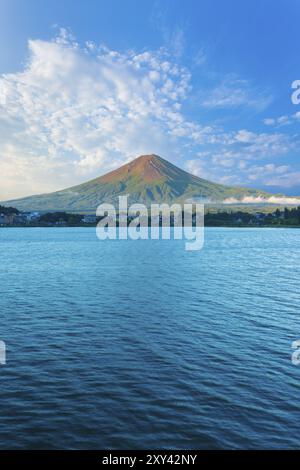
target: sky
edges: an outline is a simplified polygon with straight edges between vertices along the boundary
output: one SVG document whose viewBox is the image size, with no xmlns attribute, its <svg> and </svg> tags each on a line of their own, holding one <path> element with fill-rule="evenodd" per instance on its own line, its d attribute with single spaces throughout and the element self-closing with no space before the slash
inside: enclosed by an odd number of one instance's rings
<svg viewBox="0 0 300 470">
<path fill-rule="evenodd" d="M 0 200 L 59 190 L 83 182 L 112 170 L 142 154 L 155 153 L 194 174 L 219 183 L 254 187 L 292 196 L 300 196 L 300 105 L 292 102 L 292 83 L 300 78 L 298 54 L 298 39 L 300 4 L 298 0 L 137 0 L 0 0 Z"/>
</svg>

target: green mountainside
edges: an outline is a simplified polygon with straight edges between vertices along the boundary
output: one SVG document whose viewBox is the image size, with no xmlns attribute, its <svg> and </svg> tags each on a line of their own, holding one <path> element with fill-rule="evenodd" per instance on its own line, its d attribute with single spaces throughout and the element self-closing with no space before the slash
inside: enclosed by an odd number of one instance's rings
<svg viewBox="0 0 300 470">
<path fill-rule="evenodd" d="M 152 202 L 164 203 L 184 202 L 190 199 L 199 199 L 214 203 L 220 203 L 227 198 L 235 198 L 240 200 L 244 197 L 249 196 L 256 197 L 260 196 L 268 198 L 270 194 L 259 190 L 240 187 L 228 186 L 211 182 L 188 173 L 156 155 L 143 155 L 113 171 L 90 181 L 64 190 L 7 201 L 5 203 L 13 206 L 20 210 L 31 211 L 94 211 L 101 202 L 118 204 L 118 196 L 129 194 L 129 204 L 137 202 L 143 203 L 149 206 Z"/>
</svg>

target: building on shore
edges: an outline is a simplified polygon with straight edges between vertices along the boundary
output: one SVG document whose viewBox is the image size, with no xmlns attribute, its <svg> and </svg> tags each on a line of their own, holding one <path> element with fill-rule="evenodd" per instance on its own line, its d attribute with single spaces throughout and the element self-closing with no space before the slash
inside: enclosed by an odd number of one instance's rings
<svg viewBox="0 0 300 470">
<path fill-rule="evenodd" d="M 87 214 L 89 215 L 84 215 L 83 219 L 82 220 L 83 223 L 89 224 L 93 224 L 97 222 L 97 218 L 96 215 L 91 215 Z"/>
</svg>

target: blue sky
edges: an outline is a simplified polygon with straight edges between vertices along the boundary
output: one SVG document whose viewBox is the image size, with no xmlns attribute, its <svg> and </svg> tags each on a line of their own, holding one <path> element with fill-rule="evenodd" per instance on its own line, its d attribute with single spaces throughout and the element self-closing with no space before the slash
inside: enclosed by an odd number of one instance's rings
<svg viewBox="0 0 300 470">
<path fill-rule="evenodd" d="M 300 138 L 300 107 L 291 102 L 291 83 L 300 77 L 297 55 L 297 34 L 300 4 L 297 0 L 185 0 L 136 1 L 132 0 L 62 1 L 48 0 L 0 0 L 0 200 L 64 188 L 104 173 L 143 153 L 157 153 L 181 167 L 202 177 L 223 183 L 249 186 L 300 196 L 299 142 Z"/>
</svg>

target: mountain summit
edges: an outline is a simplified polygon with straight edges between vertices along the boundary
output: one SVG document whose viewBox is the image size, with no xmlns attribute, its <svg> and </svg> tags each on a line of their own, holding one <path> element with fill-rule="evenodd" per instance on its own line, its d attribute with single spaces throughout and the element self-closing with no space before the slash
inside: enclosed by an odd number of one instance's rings
<svg viewBox="0 0 300 470">
<path fill-rule="evenodd" d="M 191 174 L 181 169 L 157 155 L 152 154 L 141 156 L 113 171 L 87 182 L 64 190 L 46 194 L 31 196 L 5 202 L 21 210 L 54 211 L 95 211 L 98 205 L 103 202 L 117 204 L 119 195 L 128 195 L 130 204 L 138 202 L 148 205 L 154 202 L 163 203 L 184 202 L 188 200 L 204 199 L 211 202 L 220 202 L 229 197 L 240 199 L 247 196 L 260 196 L 267 197 L 271 195 L 259 190 L 216 184 Z"/>
</svg>

